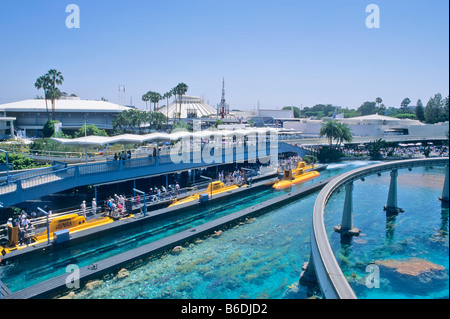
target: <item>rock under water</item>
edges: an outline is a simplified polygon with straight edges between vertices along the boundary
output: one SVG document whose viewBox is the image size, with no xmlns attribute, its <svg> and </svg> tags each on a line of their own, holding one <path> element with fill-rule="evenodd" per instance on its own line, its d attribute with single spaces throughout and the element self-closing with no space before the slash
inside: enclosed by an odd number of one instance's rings
<svg viewBox="0 0 450 319">
<path fill-rule="evenodd" d="M 396 260 L 392 259 L 375 261 L 375 264 L 380 267 L 380 278 L 389 280 L 392 289 L 405 292 L 410 292 L 417 294 L 426 295 L 428 290 L 440 284 L 444 284 L 448 279 L 445 267 L 433 263 L 427 260 L 419 258 L 408 258 L 406 259 Z"/>
</svg>

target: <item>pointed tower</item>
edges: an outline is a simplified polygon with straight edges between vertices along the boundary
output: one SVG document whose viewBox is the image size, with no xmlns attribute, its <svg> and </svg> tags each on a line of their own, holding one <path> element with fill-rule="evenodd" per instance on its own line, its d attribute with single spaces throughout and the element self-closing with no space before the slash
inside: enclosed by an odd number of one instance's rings
<svg viewBox="0 0 450 319">
<path fill-rule="evenodd" d="M 222 119 L 226 117 L 229 113 L 229 106 L 226 102 L 225 95 L 225 81 L 223 78 L 223 83 L 222 96 L 221 101 L 217 108 L 218 112 L 218 117 L 222 118 Z"/>
</svg>

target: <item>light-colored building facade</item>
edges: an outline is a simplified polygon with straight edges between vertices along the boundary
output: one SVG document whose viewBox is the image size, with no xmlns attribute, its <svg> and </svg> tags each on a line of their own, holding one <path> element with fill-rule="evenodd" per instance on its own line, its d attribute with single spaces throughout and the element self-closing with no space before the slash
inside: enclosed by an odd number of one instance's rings
<svg viewBox="0 0 450 319">
<path fill-rule="evenodd" d="M 353 136 L 358 137 L 382 138 L 392 136 L 406 136 L 409 138 L 427 138 L 446 139 L 446 133 L 449 129 L 449 123 L 425 124 L 417 120 L 399 119 L 376 114 L 352 118 L 338 118 L 337 121 L 347 124 L 351 130 Z M 284 122 L 284 128 L 301 132 L 303 136 L 314 137 L 319 137 L 322 124 L 326 119 L 321 120 L 301 119 Z"/>
<path fill-rule="evenodd" d="M 131 108 L 103 101 L 84 100 L 76 99 L 68 99 L 66 100 L 57 100 L 55 103 L 55 120 L 61 121 L 61 130 L 77 130 L 85 124 L 94 125 L 101 129 L 112 129 L 114 119 L 122 112 Z M 0 105 L 0 117 L 12 117 L 16 118 L 14 124 L 16 129 L 22 131 L 28 137 L 40 137 L 43 127 L 48 120 L 53 118 L 51 101 L 47 99 L 47 105 L 45 100 L 41 99 L 27 100 Z"/>
</svg>

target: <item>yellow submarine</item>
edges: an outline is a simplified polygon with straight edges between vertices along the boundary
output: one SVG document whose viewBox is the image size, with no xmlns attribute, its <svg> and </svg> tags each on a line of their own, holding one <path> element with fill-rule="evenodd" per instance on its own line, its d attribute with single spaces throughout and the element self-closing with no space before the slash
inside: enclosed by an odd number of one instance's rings
<svg viewBox="0 0 450 319">
<path fill-rule="evenodd" d="M 203 194 L 214 195 L 228 191 L 236 189 L 247 185 L 240 186 L 236 185 L 225 186 L 225 184 L 224 183 L 220 181 L 216 181 L 209 184 L 207 190 L 200 193 L 195 194 L 180 200 L 175 199 L 169 207 L 171 207 L 193 201 L 199 201 L 200 199 L 200 195 Z"/>
<path fill-rule="evenodd" d="M 18 227 L 7 226 L 8 242 L 5 246 L 0 246 L 0 253 L 4 255 L 12 251 L 19 250 L 42 243 L 47 242 L 49 237 L 51 240 L 57 232 L 68 229 L 70 234 L 85 230 L 112 223 L 115 220 L 111 217 L 100 217 L 88 220 L 84 216 L 73 213 L 53 219 L 49 224 L 49 236 L 47 236 L 47 230 L 36 234 L 23 234 L 24 238 L 23 242 L 27 242 L 27 244 L 19 244 L 20 231 Z M 125 218 L 134 216 L 132 214 Z"/>
<path fill-rule="evenodd" d="M 314 168 L 314 165 L 308 165 L 303 161 L 298 163 L 297 168 L 292 170 L 288 170 L 284 171 L 284 174 L 282 179 L 274 184 L 272 187 L 278 190 L 289 188 L 293 185 L 310 180 L 321 175 L 318 171 L 306 171 Z"/>
</svg>

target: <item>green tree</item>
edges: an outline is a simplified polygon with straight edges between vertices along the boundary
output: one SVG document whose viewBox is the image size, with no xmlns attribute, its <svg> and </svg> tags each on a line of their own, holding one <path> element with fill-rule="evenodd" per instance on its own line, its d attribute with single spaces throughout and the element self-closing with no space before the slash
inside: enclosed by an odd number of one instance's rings
<svg viewBox="0 0 450 319">
<path fill-rule="evenodd" d="M 383 101 L 382 98 L 378 97 L 376 99 L 377 106 L 380 107 L 380 105 L 382 102 Z"/>
<path fill-rule="evenodd" d="M 48 98 L 47 92 L 50 85 L 50 81 L 51 81 L 48 75 L 43 75 L 36 80 L 35 85 L 36 89 L 43 89 L 44 91 L 44 96 L 46 107 L 46 109 L 48 120 L 50 120 L 50 115 L 47 102 Z"/>
<path fill-rule="evenodd" d="M 351 130 L 347 124 L 339 122 L 338 121 L 336 125 L 338 130 L 337 131 L 336 135 L 337 143 L 337 147 L 341 147 L 339 146 L 344 142 L 346 142 L 351 143 L 353 140 L 353 136 L 351 132 Z"/>
<path fill-rule="evenodd" d="M 403 119 L 407 119 L 416 120 L 418 119 L 416 115 L 417 114 L 405 113 L 399 113 L 394 116 L 394 118 Z"/>
<path fill-rule="evenodd" d="M 442 121 L 449 121 L 449 96 L 448 96 L 444 99 L 443 104 L 443 110 L 442 114 L 443 116 Z"/>
<path fill-rule="evenodd" d="M 43 127 L 43 133 L 44 137 L 48 137 L 46 138 L 52 137 L 55 133 L 55 124 L 60 123 L 62 122 L 55 120 L 50 120 L 46 122 L 46 123 Z"/>
<path fill-rule="evenodd" d="M 165 115 L 159 112 L 148 112 L 147 115 L 147 120 L 150 124 L 152 128 L 158 131 L 162 130 L 167 120 Z"/>
<path fill-rule="evenodd" d="M 118 133 L 134 133 L 137 131 L 141 131 L 141 125 L 146 123 L 148 119 L 148 116 L 146 111 L 139 110 L 135 109 L 131 109 L 122 112 L 114 119 L 113 124 L 113 129 Z"/>
<path fill-rule="evenodd" d="M 332 117 L 333 114 L 336 107 L 330 104 L 317 104 L 310 108 L 309 107 L 305 107 L 301 113 L 303 115 L 306 117 L 316 117 L 320 119 L 324 117 Z"/>
<path fill-rule="evenodd" d="M 415 111 L 417 119 L 421 122 L 425 122 L 425 113 L 423 104 L 421 100 L 422 99 L 418 99 L 416 109 Z"/>
<path fill-rule="evenodd" d="M 301 112 L 299 108 L 294 106 L 286 106 L 281 109 L 283 110 L 289 110 L 293 109 L 294 111 L 294 118 L 301 118 Z"/>
<path fill-rule="evenodd" d="M 83 125 L 75 134 L 75 138 L 77 138 L 87 136 L 108 136 L 108 135 L 105 130 L 101 129 L 94 125 Z"/>
<path fill-rule="evenodd" d="M 342 107 L 341 112 L 344 113 L 344 118 L 351 118 L 361 116 L 361 113 L 357 110 L 347 108 L 343 108 Z"/>
<path fill-rule="evenodd" d="M 358 110 L 361 114 L 363 116 L 374 114 L 376 113 L 376 103 L 374 102 L 365 101 L 358 109 Z"/>
<path fill-rule="evenodd" d="M 381 138 L 377 140 L 372 142 L 368 144 L 369 155 L 372 160 L 376 160 L 381 159 L 381 150 L 386 147 L 388 146 L 387 142 L 383 140 Z"/>
<path fill-rule="evenodd" d="M 186 94 L 189 88 L 185 83 L 179 83 L 173 90 L 175 96 L 178 95 L 180 103 L 180 108 L 178 114 L 178 115 L 179 120 L 181 116 L 182 102 L 182 96 Z"/>
<path fill-rule="evenodd" d="M 406 109 L 411 102 L 412 101 L 408 98 L 405 98 L 401 103 L 401 107 L 402 109 Z"/>
<path fill-rule="evenodd" d="M 173 94 L 172 90 L 170 90 L 163 95 L 163 99 L 166 99 L 167 103 L 166 108 L 166 121 L 167 121 L 166 125 L 166 129 L 168 129 L 169 123 L 168 124 L 169 118 L 169 100 L 172 96 Z"/>
<path fill-rule="evenodd" d="M 50 84 L 48 88 L 49 95 L 51 99 L 52 105 L 52 119 L 55 120 L 55 115 L 56 109 L 55 102 L 56 104 L 56 99 L 61 96 L 61 92 L 57 87 L 56 85 L 62 85 L 64 78 L 60 72 L 54 69 L 52 69 L 48 71 L 48 73 L 44 76 L 48 76 L 50 80 Z"/>
<path fill-rule="evenodd" d="M 153 111 L 156 111 L 157 107 L 156 106 L 162 99 L 162 97 L 160 93 L 154 92 L 149 92 L 150 94 L 150 100 L 154 105 Z"/>
<path fill-rule="evenodd" d="M 338 121 L 328 120 L 323 123 L 322 124 L 320 131 L 320 137 L 327 137 L 329 142 L 329 146 L 331 149 L 333 140 L 334 138 L 335 140 L 338 135 L 339 128 L 337 122 Z"/>
<path fill-rule="evenodd" d="M 142 102 L 143 100 L 146 104 L 146 109 L 148 112 L 148 104 L 147 104 L 150 100 L 149 94 L 147 93 L 143 95 L 142 98 Z"/>
<path fill-rule="evenodd" d="M 20 170 L 27 169 L 36 168 L 40 166 L 33 160 L 20 153 L 9 153 L 8 156 L 8 164 L 12 164 L 13 170 Z M 0 164 L 6 164 L 6 156 L 4 153 L 0 153 Z"/>
<path fill-rule="evenodd" d="M 335 162 L 339 162 L 342 156 L 343 156 L 341 152 L 337 149 L 335 148 L 331 148 L 327 146 L 321 148 L 317 154 L 317 158 L 319 162 L 324 163 Z"/>
<path fill-rule="evenodd" d="M 433 97 L 429 100 L 425 108 L 425 122 L 428 124 L 433 124 L 437 123 L 441 120 L 443 111 L 443 106 L 442 95 L 438 93 Z"/>
</svg>

